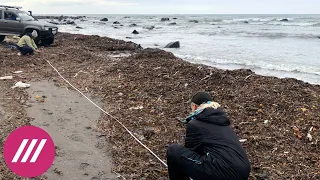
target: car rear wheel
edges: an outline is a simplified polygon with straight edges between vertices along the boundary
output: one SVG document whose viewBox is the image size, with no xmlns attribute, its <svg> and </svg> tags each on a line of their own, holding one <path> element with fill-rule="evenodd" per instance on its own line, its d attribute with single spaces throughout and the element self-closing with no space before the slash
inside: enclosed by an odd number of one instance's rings
<svg viewBox="0 0 320 180">
<path fill-rule="evenodd" d="M 44 45 L 46 47 L 51 45 L 52 43 L 53 45 L 54 39 L 53 35 L 52 37 L 49 37 L 41 41 L 43 42 L 41 43 L 43 47 Z"/>
<path fill-rule="evenodd" d="M 0 44 L 3 40 L 4 42 L 5 36 L 4 35 L 0 35 Z"/>
</svg>

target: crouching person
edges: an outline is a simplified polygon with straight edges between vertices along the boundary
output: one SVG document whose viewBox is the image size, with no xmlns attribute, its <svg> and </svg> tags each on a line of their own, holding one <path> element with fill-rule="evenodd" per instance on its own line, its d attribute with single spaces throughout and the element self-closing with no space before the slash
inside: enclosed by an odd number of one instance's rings
<svg viewBox="0 0 320 180">
<path fill-rule="evenodd" d="M 18 45 L 18 50 L 20 51 L 19 55 L 26 55 L 28 54 L 33 55 L 35 51 L 36 52 L 40 52 L 37 47 L 34 41 L 34 39 L 38 37 L 38 35 L 37 31 L 34 30 L 32 33 L 28 33 L 21 38 L 20 39 L 17 45 Z"/>
<path fill-rule="evenodd" d="M 237 136 L 231 128 L 230 125 L 230 121 L 226 113 L 221 109 L 219 103 L 213 102 L 211 96 L 205 92 L 199 92 L 192 97 L 191 107 L 193 114 L 186 119 L 184 123 L 187 123 L 185 145 L 173 144 L 167 148 L 167 161 L 170 180 L 189 180 L 190 178 L 194 180 L 247 180 L 251 171 L 250 163 L 244 150 L 241 145 Z"/>
</svg>

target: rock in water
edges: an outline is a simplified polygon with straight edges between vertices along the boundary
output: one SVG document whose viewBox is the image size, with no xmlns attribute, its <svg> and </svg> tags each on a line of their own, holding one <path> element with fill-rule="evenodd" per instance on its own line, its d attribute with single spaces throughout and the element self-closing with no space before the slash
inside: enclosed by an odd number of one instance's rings
<svg viewBox="0 0 320 180">
<path fill-rule="evenodd" d="M 64 18 L 64 16 L 60 16 L 58 20 L 58 21 L 62 21 Z"/>
<path fill-rule="evenodd" d="M 243 21 L 243 23 L 248 24 L 250 23 L 247 21 Z"/>
<path fill-rule="evenodd" d="M 108 18 L 104 18 L 99 21 L 108 21 Z"/>
<path fill-rule="evenodd" d="M 284 22 L 288 22 L 289 20 L 285 18 L 286 19 L 281 19 L 280 21 Z"/>
<path fill-rule="evenodd" d="M 74 25 L 75 23 L 76 22 L 72 21 L 69 20 L 65 23 L 68 24 Z"/>
<path fill-rule="evenodd" d="M 114 24 L 120 24 L 120 22 L 116 21 L 114 22 L 112 23 Z"/>
<path fill-rule="evenodd" d="M 131 33 L 134 34 L 139 34 L 139 32 L 135 30 Z"/>
<path fill-rule="evenodd" d="M 174 19 L 178 19 L 176 18 L 171 18 Z"/>
<path fill-rule="evenodd" d="M 150 30 L 154 29 L 156 27 L 154 26 L 146 26 L 142 28 L 144 28 Z"/>
<path fill-rule="evenodd" d="M 171 19 L 167 18 L 162 18 L 161 21 L 169 21 Z"/>
<path fill-rule="evenodd" d="M 169 24 L 170 25 L 173 26 L 171 25 L 176 25 L 178 24 L 174 22 Z"/>
<path fill-rule="evenodd" d="M 78 26 L 75 28 L 80 29 L 84 29 L 82 27 Z"/>
<path fill-rule="evenodd" d="M 180 48 L 180 42 L 178 41 L 174 42 L 172 42 L 165 46 L 165 48 Z"/>
<path fill-rule="evenodd" d="M 134 27 L 138 25 L 134 23 L 130 25 L 128 26 L 130 27 Z"/>
<path fill-rule="evenodd" d="M 191 20 L 188 22 L 199 23 L 199 21 L 197 20 Z"/>
<path fill-rule="evenodd" d="M 49 23 L 57 25 L 61 24 L 53 21 L 49 21 Z"/>
</svg>

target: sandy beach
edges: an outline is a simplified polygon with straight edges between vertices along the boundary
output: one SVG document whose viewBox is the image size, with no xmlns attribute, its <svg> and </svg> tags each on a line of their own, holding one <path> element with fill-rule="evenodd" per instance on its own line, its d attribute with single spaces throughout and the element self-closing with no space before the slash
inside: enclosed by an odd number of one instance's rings
<svg viewBox="0 0 320 180">
<path fill-rule="evenodd" d="M 171 53 L 159 49 L 143 48 L 131 42 L 96 36 L 76 35 L 60 33 L 51 47 L 43 49 L 41 53 L 33 56 L 17 56 L 17 52 L 7 48 L 5 43 L 0 44 L 0 77 L 13 75 L 13 80 L 0 80 L 0 145 L 2 150 L 5 139 L 12 130 L 23 125 L 33 124 L 34 118 L 28 112 L 28 108 L 38 106 L 34 96 L 37 92 L 29 92 L 25 89 L 11 88 L 16 82 L 20 81 L 31 84 L 31 88 L 45 81 L 65 90 L 74 92 L 57 74 L 47 62 L 48 61 L 59 70 L 62 75 L 83 92 L 99 102 L 104 109 L 117 118 L 133 132 L 139 139 L 165 161 L 166 145 L 177 142 L 183 144 L 185 132 L 185 127 L 181 121 L 190 113 L 190 106 L 188 102 L 191 95 L 200 90 L 208 91 L 214 96 L 214 100 L 221 104 L 230 117 L 234 129 L 247 152 L 252 165 L 251 180 L 265 179 L 320 179 L 320 120 L 320 86 L 306 83 L 295 79 L 270 77 L 258 75 L 250 70 L 223 70 L 203 65 L 190 63 L 176 57 Z M 88 126 L 99 135 L 92 141 L 100 144 L 108 143 L 104 147 L 111 158 L 112 167 L 110 171 L 120 179 L 168 179 L 167 169 L 156 159 L 135 141 L 129 135 L 119 124 L 106 115 L 101 113 L 96 119 L 94 115 L 88 117 L 95 125 L 76 126 L 72 128 L 78 134 L 82 132 L 92 134 L 85 131 Z M 0 179 L 20 179 L 6 168 L 1 152 L 0 156 Z M 42 89 L 41 95 L 48 97 L 43 103 L 59 103 L 52 100 L 52 88 Z M 77 121 L 77 116 L 86 106 L 69 106 L 76 107 L 72 112 L 75 116 L 64 123 Z M 58 116 L 51 117 L 50 113 L 46 115 L 48 122 L 38 122 L 44 124 L 52 124 L 55 119 L 66 115 L 68 108 Z M 64 169 L 59 169 L 53 173 L 59 174 L 59 179 L 70 179 Z M 83 97 L 73 95 L 72 102 L 83 102 Z M 69 96 L 61 97 L 57 89 L 54 94 L 65 101 Z M 45 175 L 41 179 L 50 179 L 50 174 Z M 104 176 L 94 176 L 98 179 L 108 179 Z M 19 74 L 12 74 L 16 71 L 23 71 Z M 89 175 L 83 177 L 89 179 L 93 176 Z M 85 137 L 79 136 L 86 143 Z M 309 132 L 313 139 L 307 137 Z M 63 125 L 56 123 L 58 128 Z M 71 134 L 72 139 L 78 139 Z"/>
</svg>

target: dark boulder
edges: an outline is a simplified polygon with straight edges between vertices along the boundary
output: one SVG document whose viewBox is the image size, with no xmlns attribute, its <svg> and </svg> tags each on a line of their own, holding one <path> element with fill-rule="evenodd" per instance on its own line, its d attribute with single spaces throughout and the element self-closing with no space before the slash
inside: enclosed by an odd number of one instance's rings
<svg viewBox="0 0 320 180">
<path fill-rule="evenodd" d="M 65 23 L 71 25 L 75 25 L 75 23 L 76 22 L 72 21 L 69 20 Z"/>
<path fill-rule="evenodd" d="M 78 29 L 84 29 L 82 27 L 78 26 L 75 27 Z"/>
<path fill-rule="evenodd" d="M 53 21 L 49 21 L 49 23 L 57 25 L 61 24 L 60 23 Z"/>
<path fill-rule="evenodd" d="M 169 21 L 171 19 L 167 18 L 161 18 L 161 21 Z"/>
<path fill-rule="evenodd" d="M 114 24 L 120 24 L 120 22 L 116 21 L 114 22 L 112 23 Z"/>
<path fill-rule="evenodd" d="M 170 25 L 173 26 L 171 25 L 176 25 L 178 24 L 174 22 L 169 24 Z"/>
<path fill-rule="evenodd" d="M 178 18 L 171 18 L 175 20 Z"/>
<path fill-rule="evenodd" d="M 108 18 L 103 18 L 99 21 L 108 21 Z"/>
<path fill-rule="evenodd" d="M 134 23 L 130 25 L 128 26 L 130 27 L 134 27 L 138 25 Z"/>
<path fill-rule="evenodd" d="M 199 21 L 197 20 L 191 20 L 188 22 L 199 23 Z"/>
<path fill-rule="evenodd" d="M 58 20 L 58 21 L 62 21 L 64 18 L 64 16 L 60 16 Z"/>
<path fill-rule="evenodd" d="M 281 19 L 280 21 L 284 22 L 288 22 L 289 20 L 285 18 L 286 19 Z"/>
<path fill-rule="evenodd" d="M 134 34 L 139 34 L 139 32 L 135 30 L 131 33 Z"/>
<path fill-rule="evenodd" d="M 250 23 L 247 21 L 243 21 L 243 23 L 248 24 Z"/>
<path fill-rule="evenodd" d="M 178 41 L 174 42 L 172 42 L 165 46 L 165 48 L 180 48 L 180 42 Z"/>
</svg>

